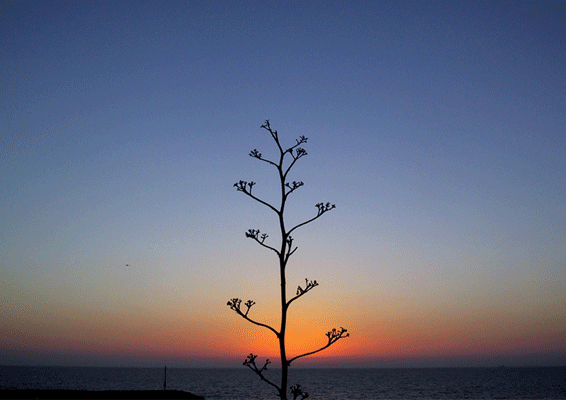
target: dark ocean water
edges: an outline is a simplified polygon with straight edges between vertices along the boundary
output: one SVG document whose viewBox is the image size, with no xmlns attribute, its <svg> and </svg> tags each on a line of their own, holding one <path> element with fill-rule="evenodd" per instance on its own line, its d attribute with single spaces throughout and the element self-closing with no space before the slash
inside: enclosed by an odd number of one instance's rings
<svg viewBox="0 0 566 400">
<path fill-rule="evenodd" d="M 309 399 L 341 400 L 346 399 L 566 399 L 566 367 L 524 367 L 520 368 L 452 368 L 408 369 L 298 369 L 290 369 L 290 384 L 299 383 L 310 395 Z M 127 390 L 139 389 L 148 390 L 158 390 L 163 388 L 164 370 L 159 368 L 108 368 L 86 367 L 24 367 L 0 366 L 0 388 L 42 389 Z M 167 368 L 167 388 L 187 391 L 203 396 L 208 400 L 276 399 L 274 389 L 260 380 L 252 371 L 245 369 L 229 369 Z M 274 369 L 270 375 L 276 380 L 278 371 Z"/>
</svg>

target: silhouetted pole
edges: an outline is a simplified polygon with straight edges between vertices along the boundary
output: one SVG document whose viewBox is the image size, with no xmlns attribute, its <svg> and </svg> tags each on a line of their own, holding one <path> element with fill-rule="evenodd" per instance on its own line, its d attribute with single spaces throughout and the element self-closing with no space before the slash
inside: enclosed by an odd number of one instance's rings
<svg viewBox="0 0 566 400">
<path fill-rule="evenodd" d="M 163 387 L 165 391 L 166 389 L 166 378 L 167 372 L 167 368 L 165 365 L 165 374 Z"/>
</svg>

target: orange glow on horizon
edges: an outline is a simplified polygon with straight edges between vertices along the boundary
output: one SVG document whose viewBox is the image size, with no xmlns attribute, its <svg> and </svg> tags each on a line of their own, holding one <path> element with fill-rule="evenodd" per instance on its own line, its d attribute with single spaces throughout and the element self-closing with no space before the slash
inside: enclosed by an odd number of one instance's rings
<svg viewBox="0 0 566 400">
<path fill-rule="evenodd" d="M 76 314 L 59 319 L 57 327 L 47 322 L 51 315 L 46 315 L 46 323 L 35 325 L 17 324 L 9 331 L 4 332 L 3 339 L 8 346 L 28 352 L 68 354 L 90 354 L 94 356 L 137 357 L 149 359 L 202 360 L 235 360 L 235 367 L 250 353 L 257 354 L 260 359 L 270 358 L 276 366 L 279 355 L 278 341 L 272 331 L 254 325 L 227 311 L 209 318 L 205 316 L 186 320 L 173 313 L 156 315 L 122 314 L 117 318 L 110 318 L 106 315 L 92 315 Z M 429 317 L 425 315 L 412 318 L 371 318 L 373 311 L 369 309 L 367 318 L 348 318 L 343 324 L 352 336 L 339 341 L 324 351 L 300 359 L 294 365 L 316 365 L 317 363 L 339 365 L 343 362 L 359 360 L 428 359 L 457 356 L 491 356 L 499 354 L 527 354 L 534 351 L 550 354 L 557 349 L 566 353 L 563 335 L 554 325 L 549 325 L 548 331 L 541 331 L 539 326 L 516 323 L 516 329 L 509 329 L 516 320 L 493 322 L 490 318 L 479 316 L 467 320 L 445 315 Z M 318 349 L 327 343 L 326 333 L 333 327 L 340 328 L 332 318 L 326 317 L 328 311 L 305 307 L 304 311 L 294 310 L 289 319 L 286 346 L 288 359 Z M 270 315 L 257 313 L 258 320 L 262 321 Z"/>
</svg>

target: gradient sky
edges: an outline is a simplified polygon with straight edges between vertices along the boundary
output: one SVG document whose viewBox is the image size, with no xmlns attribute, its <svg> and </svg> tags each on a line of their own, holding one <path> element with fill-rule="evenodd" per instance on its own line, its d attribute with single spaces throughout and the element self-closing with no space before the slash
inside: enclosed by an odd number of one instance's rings
<svg viewBox="0 0 566 400">
<path fill-rule="evenodd" d="M 278 273 L 275 255 L 243 236 L 248 228 L 259 228 L 277 240 L 276 216 L 232 187 L 240 179 L 257 181 L 254 192 L 268 200 L 278 198 L 274 170 L 247 155 L 255 147 L 266 156 L 275 154 L 272 141 L 259 127 L 267 118 L 289 146 L 301 135 L 308 136 L 307 151 L 289 178 L 306 182 L 289 200 L 289 224 L 314 216 L 319 201 L 336 203 L 336 209 L 294 234 L 298 249 L 287 268 L 290 293 L 308 277 L 321 283 L 291 307 L 288 346 L 290 356 L 322 346 L 329 328 L 344 326 L 352 337 L 297 365 L 432 366 L 566 365 L 566 6 L 561 1 L 288 1 L 135 1 L 3 1 L 0 6 L 0 364 L 58 365 L 239 366 L 249 352 L 275 358 L 278 350 L 272 333 L 243 321 L 225 305 L 232 296 L 256 300 L 252 315 L 265 322 L 277 321 Z"/>
</svg>

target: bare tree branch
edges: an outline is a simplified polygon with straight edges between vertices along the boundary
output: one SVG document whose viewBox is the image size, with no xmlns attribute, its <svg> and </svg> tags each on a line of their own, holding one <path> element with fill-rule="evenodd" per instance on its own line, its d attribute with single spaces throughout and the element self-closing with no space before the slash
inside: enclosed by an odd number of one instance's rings
<svg viewBox="0 0 566 400">
<path fill-rule="evenodd" d="M 264 327 L 270 330 L 278 337 L 280 336 L 279 332 L 278 332 L 272 327 L 266 324 L 258 322 L 248 317 L 249 309 L 256 303 L 250 299 L 244 304 L 247 308 L 244 313 L 241 309 L 241 299 L 237 298 L 233 298 L 227 302 L 227 305 L 239 315 L 250 322 L 254 324 L 259 326 Z"/>
<path fill-rule="evenodd" d="M 328 343 L 324 346 L 317 350 L 307 353 L 291 358 L 288 362 L 289 365 L 295 360 L 299 358 L 314 354 L 319 352 L 327 348 L 333 344 L 340 339 L 344 338 L 349 337 L 349 333 L 347 333 L 347 330 L 341 327 L 339 330 L 333 329 L 326 334 L 328 339 Z"/>
<path fill-rule="evenodd" d="M 289 234 L 286 239 L 286 241 L 287 247 L 286 245 L 287 251 L 284 258 L 285 265 L 286 264 L 290 256 L 296 251 L 298 247 L 293 248 L 292 246 L 293 242 L 293 239 Z"/>
<path fill-rule="evenodd" d="M 289 234 L 298 228 L 312 222 L 317 219 L 325 213 L 335 208 L 335 205 L 327 202 L 326 204 L 322 203 L 315 204 L 318 210 L 316 216 L 304 222 L 297 225 L 288 231 L 288 235 Z"/>
<path fill-rule="evenodd" d="M 303 149 L 299 147 L 302 144 L 307 142 L 308 138 L 303 135 L 301 135 L 298 140 L 297 138 L 296 140 L 296 144 L 292 146 L 285 151 L 285 153 L 290 153 L 293 158 L 297 159 L 303 156 L 303 155 L 307 155 L 307 152 Z M 292 152 L 295 148 L 297 149 L 295 154 L 294 156 Z"/>
<path fill-rule="evenodd" d="M 294 165 L 298 159 L 308 154 L 304 148 L 298 147 L 301 143 L 306 143 L 308 139 L 306 137 L 302 136 L 301 135 L 300 140 L 297 140 L 297 144 L 290 148 L 286 150 L 286 151 L 283 155 L 288 152 L 292 156 L 293 160 L 282 175 L 283 175 L 284 180 L 285 179 L 288 173 Z M 296 154 L 291 153 L 296 146 L 297 147 L 295 153 Z"/>
<path fill-rule="evenodd" d="M 278 165 L 274 162 L 270 160 L 263 158 L 262 159 L 262 155 L 257 149 L 253 149 L 255 150 L 250 151 L 249 155 L 254 158 L 256 158 L 260 160 L 270 164 L 276 167 L 278 167 Z"/>
<path fill-rule="evenodd" d="M 309 140 L 304 136 L 300 136 L 299 139 L 296 139 L 296 144 L 284 150 L 280 144 L 277 131 L 272 129 L 270 125 L 269 120 L 266 120 L 264 124 L 260 126 L 269 132 L 276 143 L 280 152 L 281 158 L 281 162 L 285 154 L 289 153 L 293 159 L 291 163 L 283 173 L 283 167 L 282 162 L 278 165 L 271 161 L 261 158 L 261 153 L 258 153 L 256 149 L 254 154 L 250 153 L 251 156 L 267 162 L 277 167 L 281 172 L 283 178 L 286 178 L 286 176 L 297 160 L 303 156 L 307 155 L 307 152 L 303 148 L 297 147 Z M 293 150 L 295 150 L 295 154 L 293 154 Z M 256 155 L 257 153 L 259 157 Z"/>
<path fill-rule="evenodd" d="M 301 286 L 298 286 L 296 294 L 296 296 L 292 298 L 287 302 L 287 306 L 288 306 L 294 301 L 305 294 L 309 291 L 313 289 L 314 287 L 318 286 L 318 284 L 316 280 L 312 281 L 310 281 L 307 279 L 305 279 L 306 282 L 304 290 Z"/>
<path fill-rule="evenodd" d="M 253 187 L 256 183 L 252 181 L 248 183 L 248 182 L 241 180 L 232 186 L 236 187 L 237 191 L 240 191 L 257 201 L 262 204 L 263 204 L 271 209 L 276 213 L 279 215 L 280 211 L 270 204 L 262 200 L 255 196 L 251 193 Z"/>
<path fill-rule="evenodd" d="M 279 386 L 269 380 L 263 375 L 263 371 L 267 371 L 267 365 L 271 363 L 267 358 L 264 364 L 260 369 L 256 364 L 255 361 L 258 356 L 251 353 L 247 357 L 243 364 L 255 372 L 261 379 L 274 387 L 279 391 L 281 390 Z"/>
<path fill-rule="evenodd" d="M 305 184 L 301 181 L 293 181 L 291 184 L 287 182 L 285 185 L 285 186 L 290 189 L 285 193 L 285 197 L 288 197 L 290 193 L 291 193 L 298 188 L 304 185 Z"/>
<path fill-rule="evenodd" d="M 273 251 L 279 255 L 280 253 L 279 251 L 272 247 L 265 244 L 264 243 L 265 239 L 269 236 L 266 234 L 261 234 L 261 238 L 259 235 L 261 230 L 249 229 L 245 234 L 246 237 L 254 239 L 254 240 L 262 246 Z"/>
<path fill-rule="evenodd" d="M 269 131 L 272 137 L 276 143 L 282 155 L 284 152 L 281 146 L 279 141 L 278 136 L 277 130 L 272 130 L 270 126 L 269 120 L 266 120 L 264 124 L 260 127 Z"/>
<path fill-rule="evenodd" d="M 295 385 L 290 387 L 291 394 L 293 395 L 293 400 L 303 400 L 309 397 L 309 395 L 307 392 L 303 392 L 300 385 L 298 384 Z"/>
</svg>

